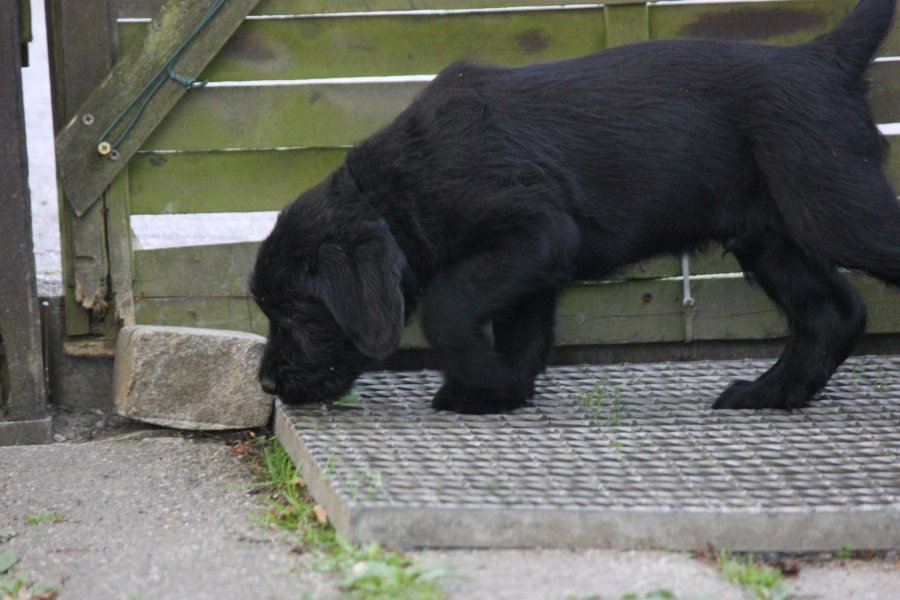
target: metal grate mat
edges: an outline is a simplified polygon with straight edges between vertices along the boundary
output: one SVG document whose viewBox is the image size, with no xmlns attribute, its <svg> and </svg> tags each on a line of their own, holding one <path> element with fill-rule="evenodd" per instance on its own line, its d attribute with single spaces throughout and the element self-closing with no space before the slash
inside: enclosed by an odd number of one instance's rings
<svg viewBox="0 0 900 600">
<path fill-rule="evenodd" d="M 772 363 L 759 360 L 554 367 L 539 379 L 534 405 L 504 415 L 472 416 L 432 411 L 429 402 L 442 380 L 434 371 L 367 373 L 355 384 L 362 401 L 352 407 L 276 406 L 276 432 L 337 529 L 347 537 L 411 547 L 609 547 L 691 549 L 712 545 L 738 550 L 795 551 L 900 547 L 900 357 L 854 357 L 841 368 L 812 407 L 798 411 L 713 411 L 710 404 L 731 380 L 755 378 Z"/>
</svg>

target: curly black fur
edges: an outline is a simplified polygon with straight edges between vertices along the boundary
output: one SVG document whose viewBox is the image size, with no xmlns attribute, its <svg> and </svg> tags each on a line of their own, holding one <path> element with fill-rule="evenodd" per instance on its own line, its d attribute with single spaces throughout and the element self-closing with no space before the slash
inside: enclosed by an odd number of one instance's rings
<svg viewBox="0 0 900 600">
<path fill-rule="evenodd" d="M 721 242 L 788 316 L 791 336 L 781 359 L 757 381 L 733 383 L 714 404 L 720 408 L 792 408 L 806 405 L 844 359 L 865 327 L 865 309 L 859 296 L 837 272 L 837 266 L 858 269 L 900 286 L 900 204 L 880 169 L 885 146 L 866 105 L 863 72 L 890 26 L 895 0 L 863 0 L 832 32 L 807 44 L 785 48 L 719 41 L 660 41 L 626 46 L 571 60 L 510 69 L 457 63 L 445 69 L 397 119 L 353 150 L 339 169 L 284 209 L 271 235 L 261 245 L 252 282 L 252 294 L 270 320 L 271 334 L 260 371 L 262 386 L 289 402 L 331 400 L 346 392 L 368 361 L 394 352 L 415 293 L 400 281 L 406 267 L 424 289 L 424 330 L 445 371 L 445 383 L 434 399 L 434 407 L 478 414 L 514 409 L 532 396 L 534 377 L 542 370 L 553 341 L 554 311 L 561 287 L 576 278 L 602 278 L 621 266 L 655 255 L 695 250 L 710 242 Z M 486 323 L 493 323 L 493 344 L 483 332 Z M 384 218 L 393 236 L 378 226 Z"/>
</svg>

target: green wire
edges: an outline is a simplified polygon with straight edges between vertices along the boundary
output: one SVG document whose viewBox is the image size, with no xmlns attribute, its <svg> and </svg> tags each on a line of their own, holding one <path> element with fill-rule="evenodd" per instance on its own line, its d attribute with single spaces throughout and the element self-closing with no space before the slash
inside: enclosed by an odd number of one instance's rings
<svg viewBox="0 0 900 600">
<path fill-rule="evenodd" d="M 153 76 L 135 97 L 131 99 L 124 109 L 119 113 L 108 127 L 102 132 L 97 141 L 98 145 L 106 140 L 109 135 L 123 120 L 140 101 L 141 103 L 135 115 L 128 122 L 122 131 L 111 145 L 111 149 L 116 149 L 132 130 L 163 83 L 170 78 L 184 84 L 186 79 L 176 74 L 173 70 L 173 66 L 185 49 L 225 3 L 225 0 L 216 0 L 210 7 L 191 32 L 172 54 L 166 62 Z M 193 79 L 190 83 L 194 83 Z"/>
</svg>

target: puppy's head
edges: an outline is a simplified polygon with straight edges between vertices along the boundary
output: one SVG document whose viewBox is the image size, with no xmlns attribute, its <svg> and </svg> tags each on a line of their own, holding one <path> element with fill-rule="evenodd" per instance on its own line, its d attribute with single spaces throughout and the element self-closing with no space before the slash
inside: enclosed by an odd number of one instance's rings
<svg viewBox="0 0 900 600">
<path fill-rule="evenodd" d="M 400 285 L 403 257 L 395 242 L 379 228 L 372 209 L 346 174 L 339 170 L 324 182 L 306 192 L 282 211 L 271 234 L 261 243 L 250 284 L 251 294 L 270 322 L 269 335 L 259 372 L 262 388 L 289 403 L 333 401 L 348 392 L 353 382 L 371 360 L 384 358 L 397 348 L 404 324 L 404 303 Z"/>
</svg>

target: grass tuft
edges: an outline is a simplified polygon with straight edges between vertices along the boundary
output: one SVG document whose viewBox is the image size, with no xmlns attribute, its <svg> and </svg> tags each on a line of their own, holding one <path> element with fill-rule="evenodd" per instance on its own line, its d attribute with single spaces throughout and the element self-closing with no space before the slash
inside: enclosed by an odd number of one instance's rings
<svg viewBox="0 0 900 600">
<path fill-rule="evenodd" d="M 757 600 L 787 600 L 790 596 L 790 585 L 784 578 L 779 569 L 755 562 L 751 557 L 739 557 L 731 555 L 728 550 L 722 549 L 717 558 L 717 565 L 724 578 L 728 581 L 742 586 Z"/>
<path fill-rule="evenodd" d="M 310 551 L 317 554 L 310 564 L 315 568 L 337 574 L 340 578 L 340 587 L 352 597 L 364 599 L 439 600 L 446 597 L 440 583 L 452 574 L 446 565 L 415 560 L 400 552 L 384 548 L 376 544 L 356 545 L 342 538 L 324 518 L 324 511 L 311 497 L 291 458 L 276 439 L 261 440 L 257 457 L 250 463 L 260 483 L 259 489 L 265 492 L 264 507 L 255 519 L 264 526 L 298 532 L 303 551 Z M 369 482 L 374 489 L 380 486 L 380 478 Z M 331 470 L 335 467 L 332 456 L 325 468 Z"/>
<path fill-rule="evenodd" d="M 20 557 L 12 551 L 5 550 L 0 552 L 0 598 L 36 600 L 55 600 L 58 596 L 57 590 L 52 586 L 41 583 L 35 583 L 29 575 L 18 573 L 12 573 L 13 567 L 20 561 Z"/>
<path fill-rule="evenodd" d="M 67 519 L 63 516 L 55 512 L 51 513 L 41 514 L 26 515 L 24 519 L 25 524 L 28 525 L 55 524 L 65 522 Z"/>
<path fill-rule="evenodd" d="M 360 398 L 358 394 L 354 392 L 351 392 L 334 401 L 333 404 L 337 406 L 354 406 L 360 404 Z"/>
<path fill-rule="evenodd" d="M 607 425 L 611 427 L 617 427 L 621 425 L 622 408 L 621 403 L 621 390 L 619 386 L 614 387 L 611 393 L 607 390 L 606 381 L 601 378 L 595 382 L 590 391 L 579 395 L 576 400 L 577 405 L 588 407 L 593 409 L 591 417 L 595 420 L 599 420 L 603 417 L 604 409 L 604 404 L 611 398 L 608 417 L 607 415 Z"/>
</svg>

